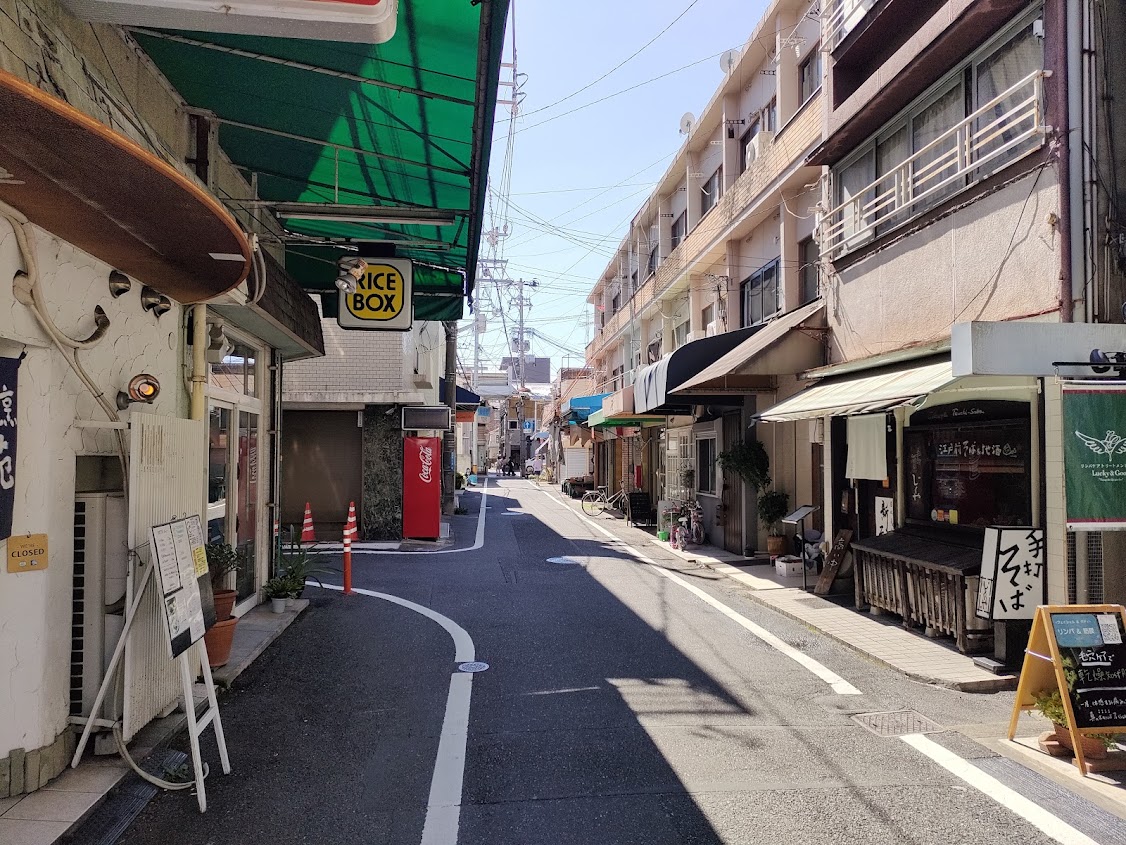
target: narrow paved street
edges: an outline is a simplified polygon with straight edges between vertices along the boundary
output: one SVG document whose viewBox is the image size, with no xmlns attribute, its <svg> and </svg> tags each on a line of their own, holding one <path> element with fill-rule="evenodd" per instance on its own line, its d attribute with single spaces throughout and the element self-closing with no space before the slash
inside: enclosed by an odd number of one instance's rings
<svg viewBox="0 0 1126 845">
<path fill-rule="evenodd" d="M 1061 823 L 1055 838 L 1004 805 L 1005 789 L 981 789 L 937 763 L 1010 782 L 1009 764 L 967 736 L 1003 736 L 1012 694 L 968 694 L 914 683 L 753 602 L 738 584 L 648 543 L 628 548 L 614 538 L 623 528 L 609 517 L 589 520 L 549 487 L 523 480 L 491 480 L 482 524 L 479 492 L 463 497 L 470 513 L 454 518 L 456 542 L 482 547 L 456 554 L 356 554 L 353 596 L 310 587 L 313 605 L 221 699 L 234 773 L 219 775 L 209 734 L 209 811 L 202 816 L 187 792 L 160 794 L 121 839 L 131 845 L 194 843 L 434 843 L 438 845 L 662 845 L 666 843 L 1022 843 L 1126 841 L 1120 823 L 1087 813 L 1087 838 Z M 943 727 L 925 737 L 878 736 L 850 719 L 852 713 L 914 709 Z M 489 669 L 473 674 L 457 671 L 469 648 Z M 470 702 L 467 739 L 463 704 Z"/>
</svg>

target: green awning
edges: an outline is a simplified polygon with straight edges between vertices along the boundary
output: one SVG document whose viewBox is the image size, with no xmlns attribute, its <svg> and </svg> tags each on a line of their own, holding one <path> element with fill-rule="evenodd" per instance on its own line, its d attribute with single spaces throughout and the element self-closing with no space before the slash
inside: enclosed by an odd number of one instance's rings
<svg viewBox="0 0 1126 845">
<path fill-rule="evenodd" d="M 234 35 L 132 29 L 134 36 L 191 107 L 214 115 L 220 145 L 237 167 L 257 178 L 259 205 L 238 197 L 223 197 L 233 208 L 257 208 L 259 214 L 273 213 L 275 203 L 302 204 L 281 220 L 294 241 L 303 236 L 334 241 L 394 241 L 396 256 L 463 274 L 457 295 L 471 294 L 481 227 L 504 30 L 509 0 L 433 4 L 411 0 L 400 4 L 396 35 L 379 45 Z M 305 289 L 333 289 L 333 279 L 310 263 L 287 258 L 286 268 Z M 357 216 L 431 215 L 421 222 L 383 222 L 323 219 L 336 209 L 339 217 Z M 436 225 L 438 216 L 448 218 L 450 225 Z"/>
<path fill-rule="evenodd" d="M 600 409 L 591 413 L 587 419 L 586 425 L 591 428 L 622 427 L 642 427 L 665 424 L 667 419 L 663 416 L 657 416 L 638 414 L 621 414 L 612 417 L 606 416 L 605 411 Z"/>
</svg>

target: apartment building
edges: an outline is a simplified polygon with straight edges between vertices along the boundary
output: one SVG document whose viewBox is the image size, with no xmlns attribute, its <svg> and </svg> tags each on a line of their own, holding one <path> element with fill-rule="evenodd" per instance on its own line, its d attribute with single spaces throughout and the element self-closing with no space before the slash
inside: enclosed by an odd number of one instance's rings
<svg viewBox="0 0 1126 845">
<path fill-rule="evenodd" d="M 823 170 L 805 161 L 822 143 L 822 56 L 817 3 L 775 0 L 740 51 L 723 57 L 724 79 L 698 116 L 686 115 L 681 128 L 686 143 L 640 210 L 587 299 L 595 310 L 596 335 L 587 348 L 587 362 L 596 371 L 596 393 L 610 393 L 587 422 L 595 433 L 596 483 L 647 491 L 655 502 L 695 496 L 703 507 L 709 540 L 738 553 L 764 547 L 765 529 L 757 523 L 755 502 L 738 477 L 725 477 L 716 460 L 720 452 L 757 433 L 747 428 L 757 407 L 772 404 L 797 390 L 795 374 L 825 363 L 824 327 L 814 226 Z M 780 428 L 763 441 L 772 460 L 775 484 L 795 502 L 807 502 L 820 491 L 820 465 L 807 449 L 797 450 L 793 431 Z"/>
<path fill-rule="evenodd" d="M 1014 619 L 1038 603 L 1126 599 L 1126 567 L 1107 551 L 1121 548 L 1121 533 L 1067 530 L 1077 522 L 1063 492 L 1075 469 L 1064 460 L 1072 435 L 1062 424 L 1065 391 L 1076 378 L 1104 392 L 1091 367 L 1074 365 L 1125 347 L 1118 165 L 1113 128 L 1124 116 L 1105 95 L 1123 78 L 1105 51 L 1122 33 L 1122 10 L 1103 3 L 1028 0 L 917 2 L 834 0 L 823 5 L 823 141 L 807 163 L 829 169 L 817 229 L 829 338 L 827 365 L 801 373 L 805 390 L 759 411 L 760 429 L 821 442 L 826 528 L 850 530 L 856 559 L 857 601 L 903 615 L 905 623 L 952 635 L 963 650 L 994 650 L 1003 658 L 1013 629 L 976 617 L 976 574 L 982 562 L 984 528 L 1007 525 L 1028 527 L 1030 572 L 1047 578 L 1001 584 Z"/>
</svg>

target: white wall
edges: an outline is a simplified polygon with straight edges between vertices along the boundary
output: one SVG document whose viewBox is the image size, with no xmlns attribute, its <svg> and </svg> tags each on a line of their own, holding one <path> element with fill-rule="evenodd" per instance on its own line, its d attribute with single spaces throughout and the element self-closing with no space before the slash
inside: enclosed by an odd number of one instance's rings
<svg viewBox="0 0 1126 845">
<path fill-rule="evenodd" d="M 35 749 L 51 744 L 65 729 L 69 706 L 69 680 L 75 467 L 76 455 L 115 455 L 111 431 L 78 428 L 75 421 L 107 419 L 40 330 L 26 307 L 14 301 L 10 281 L 23 264 L 8 221 L 0 218 L 0 354 L 13 358 L 26 350 L 27 356 L 19 370 L 17 471 L 13 534 L 48 533 L 50 562 L 46 571 L 12 574 L 0 565 L 0 686 L 0 756 L 14 748 Z M 182 312 L 178 305 L 158 319 L 140 307 L 140 283 L 118 299 L 111 298 L 106 281 L 111 268 L 72 246 L 36 229 L 33 237 L 47 304 L 60 330 L 84 338 L 93 329 L 93 306 L 101 304 L 112 324 L 99 345 L 79 353 L 79 360 L 110 401 L 135 373 L 147 372 L 158 377 L 162 392 L 149 411 L 165 415 L 187 416 L 187 399 L 183 384 Z"/>
<path fill-rule="evenodd" d="M 857 359 L 929 341 L 946 340 L 955 321 L 1014 319 L 1058 308 L 1060 234 L 1049 222 L 1049 214 L 1059 215 L 1057 181 L 1054 168 L 1044 168 L 1039 176 L 1031 175 L 973 203 L 828 277 L 826 297 L 831 323 L 834 361 Z"/>
</svg>

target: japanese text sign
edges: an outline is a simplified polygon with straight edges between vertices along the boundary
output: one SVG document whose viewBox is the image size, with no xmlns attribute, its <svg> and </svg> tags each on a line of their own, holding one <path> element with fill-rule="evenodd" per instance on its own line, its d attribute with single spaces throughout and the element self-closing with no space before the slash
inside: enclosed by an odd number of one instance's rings
<svg viewBox="0 0 1126 845">
<path fill-rule="evenodd" d="M 985 530 L 981 569 L 975 613 L 979 618 L 1003 621 L 1033 619 L 1036 607 L 1045 601 L 1045 537 L 1042 529 L 1023 527 L 990 527 Z"/>
</svg>

